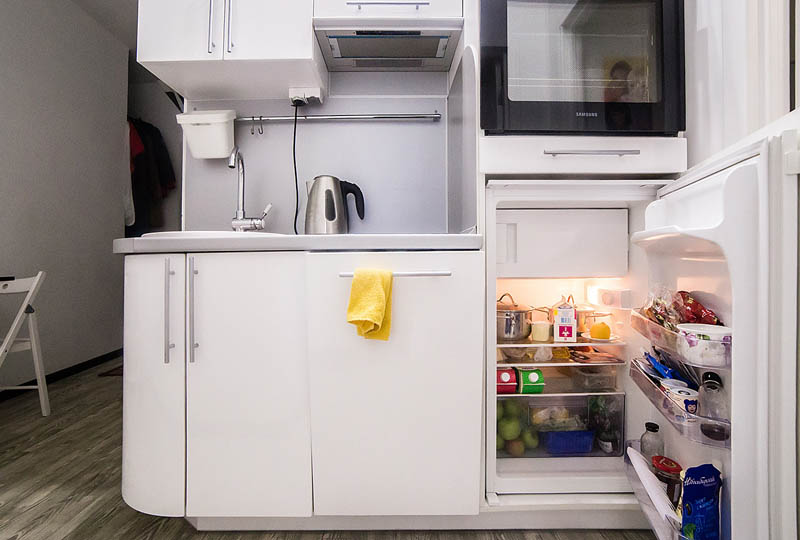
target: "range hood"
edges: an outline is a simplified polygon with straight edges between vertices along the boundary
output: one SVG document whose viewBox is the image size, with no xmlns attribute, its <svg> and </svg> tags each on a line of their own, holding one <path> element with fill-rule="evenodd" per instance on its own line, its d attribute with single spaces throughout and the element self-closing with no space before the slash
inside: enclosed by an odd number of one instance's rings
<svg viewBox="0 0 800 540">
<path fill-rule="evenodd" d="M 314 19 L 314 30 L 329 71 L 449 71 L 463 27 L 463 19 L 455 19 L 372 21 L 362 19 L 349 23 L 340 19 Z"/>
</svg>

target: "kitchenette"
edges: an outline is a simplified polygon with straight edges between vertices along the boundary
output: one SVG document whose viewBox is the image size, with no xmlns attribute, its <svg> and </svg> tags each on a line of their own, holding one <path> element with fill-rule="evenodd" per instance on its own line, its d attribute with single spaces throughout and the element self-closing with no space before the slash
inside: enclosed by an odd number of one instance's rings
<svg viewBox="0 0 800 540">
<path fill-rule="evenodd" d="M 143 513 L 187 519 L 197 530 L 514 529 L 575 528 L 651 529 L 659 540 L 690 538 L 746 540 L 781 530 L 769 501 L 787 497 L 795 460 L 776 452 L 781 432 L 794 429 L 794 416 L 777 412 L 794 393 L 795 366 L 780 360 L 795 355 L 797 222 L 798 121 L 794 112 L 700 164 L 690 156 L 696 96 L 687 90 L 687 73 L 696 70 L 682 0 L 482 0 L 378 1 L 308 0 L 286 4 L 253 0 L 139 0 L 137 61 L 187 100 L 176 120 L 184 130 L 181 230 L 117 239 L 112 249 L 125 258 L 122 496 L 128 505 Z"/>
</svg>

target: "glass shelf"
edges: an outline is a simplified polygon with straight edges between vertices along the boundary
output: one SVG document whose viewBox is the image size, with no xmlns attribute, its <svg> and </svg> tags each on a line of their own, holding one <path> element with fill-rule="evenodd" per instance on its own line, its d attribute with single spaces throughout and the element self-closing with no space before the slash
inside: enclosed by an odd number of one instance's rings
<svg viewBox="0 0 800 540">
<path fill-rule="evenodd" d="M 650 341 L 653 346 L 666 351 L 686 365 L 710 370 L 729 369 L 731 356 L 731 341 L 700 340 L 693 343 L 683 334 L 674 332 L 652 321 L 636 311 L 631 311 L 631 327 L 638 333 Z"/>
<path fill-rule="evenodd" d="M 636 362 L 631 362 L 630 373 L 631 378 L 648 399 L 670 424 L 686 438 L 692 441 L 709 446 L 724 448 L 730 448 L 730 442 L 731 426 L 730 422 L 705 417 L 687 412 L 661 390 L 659 386 L 647 375 L 641 369 Z"/>
<path fill-rule="evenodd" d="M 545 342 L 541 342 L 533 341 L 530 337 L 523 340 L 515 341 L 506 341 L 497 343 L 497 348 L 530 348 L 553 347 L 584 347 L 589 346 L 593 347 L 614 346 L 623 346 L 627 344 L 623 340 L 599 341 L 578 337 L 578 342 L 564 343 L 560 342 L 556 343 L 551 339 Z"/>
</svg>

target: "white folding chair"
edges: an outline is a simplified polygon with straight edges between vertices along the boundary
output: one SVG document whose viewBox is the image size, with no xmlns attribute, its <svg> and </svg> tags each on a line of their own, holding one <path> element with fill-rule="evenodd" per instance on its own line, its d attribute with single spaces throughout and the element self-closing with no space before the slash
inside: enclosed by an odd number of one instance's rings
<svg viewBox="0 0 800 540">
<path fill-rule="evenodd" d="M 45 376 L 42 360 L 40 341 L 38 330 L 37 317 L 33 304 L 40 287 L 46 276 L 45 272 L 40 271 L 36 276 L 23 279 L 0 278 L 0 295 L 7 294 L 27 294 L 0 348 L 0 368 L 10 353 L 30 350 L 32 355 L 37 383 L 36 385 L 27 385 L 0 387 L 0 391 L 5 390 L 29 390 L 38 389 L 41 410 L 43 416 L 49 416 L 50 408 Z M 28 326 L 28 338 L 19 338 L 18 335 L 27 319 Z"/>
</svg>

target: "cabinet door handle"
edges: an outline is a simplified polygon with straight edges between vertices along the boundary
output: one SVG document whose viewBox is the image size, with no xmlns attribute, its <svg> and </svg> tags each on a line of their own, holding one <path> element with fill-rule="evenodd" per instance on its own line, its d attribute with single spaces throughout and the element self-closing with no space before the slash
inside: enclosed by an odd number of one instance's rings
<svg viewBox="0 0 800 540">
<path fill-rule="evenodd" d="M 170 258 L 165 258 L 164 279 L 164 363 L 169 365 L 170 357 L 170 350 L 175 348 L 175 344 L 170 342 L 170 277 L 176 273 L 170 269 Z"/>
<path fill-rule="evenodd" d="M 565 155 L 583 155 L 606 156 L 617 156 L 636 155 L 640 155 L 641 151 L 637 149 L 622 149 L 618 150 L 544 150 L 543 154 L 552 156 Z"/>
<path fill-rule="evenodd" d="M 227 17 L 227 52 L 231 54 L 234 44 L 232 38 L 232 26 L 233 4 L 234 0 L 227 0 L 228 4 Z"/>
<path fill-rule="evenodd" d="M 432 271 L 404 272 L 393 272 L 393 277 L 447 277 L 452 276 L 452 272 L 448 270 L 443 270 L 441 271 L 436 270 Z M 338 277 L 351 278 L 355 275 L 353 272 L 340 272 Z"/>
<path fill-rule="evenodd" d="M 190 345 L 189 360 L 190 364 L 195 362 L 195 352 L 199 345 L 195 340 L 195 276 L 199 273 L 195 267 L 195 258 L 190 256 L 189 261 L 189 345 Z"/>
<path fill-rule="evenodd" d="M 358 10 L 361 10 L 363 6 L 371 5 L 376 6 L 414 6 L 418 11 L 421 6 L 429 6 L 431 1 L 390 1 L 368 0 L 360 0 L 358 1 L 347 1 L 345 5 L 353 5 L 358 7 Z"/>
<path fill-rule="evenodd" d="M 209 5 L 208 28 L 208 34 L 207 51 L 209 54 L 213 54 L 213 51 L 216 45 L 213 41 L 213 26 L 214 4 L 214 0 L 209 0 Z"/>
</svg>

